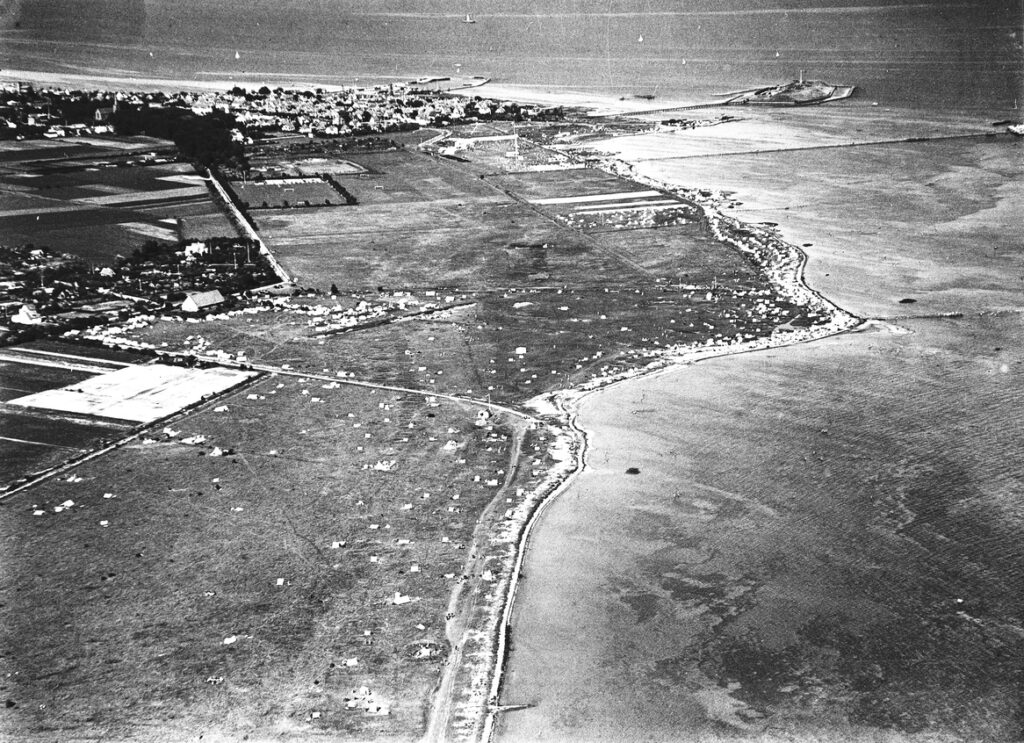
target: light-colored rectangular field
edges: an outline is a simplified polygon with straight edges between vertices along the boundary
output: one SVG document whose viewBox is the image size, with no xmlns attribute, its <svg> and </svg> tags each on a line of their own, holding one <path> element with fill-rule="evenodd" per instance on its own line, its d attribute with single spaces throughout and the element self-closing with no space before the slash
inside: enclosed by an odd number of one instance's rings
<svg viewBox="0 0 1024 743">
<path fill-rule="evenodd" d="M 107 206 L 147 201 L 163 200 L 167 201 L 187 197 L 203 196 L 207 194 L 206 186 L 189 186 L 181 188 L 151 191 L 129 192 L 116 193 L 104 196 L 88 197 L 76 199 L 78 203 Z"/>
<path fill-rule="evenodd" d="M 644 202 L 618 203 L 597 206 L 592 206 L 576 209 L 571 213 L 583 215 L 587 214 L 606 213 L 625 211 L 635 211 L 647 209 L 654 209 L 661 210 L 666 208 L 683 207 L 680 201 L 669 199 Z"/>
<path fill-rule="evenodd" d="M 158 364 L 128 366 L 117 371 L 98 375 L 64 387 L 45 391 L 10 400 L 8 404 L 146 423 L 174 413 L 208 396 L 222 392 L 252 377 L 255 373 L 216 367 L 205 369 L 194 369 Z"/>
<path fill-rule="evenodd" d="M 618 201 L 624 199 L 644 198 L 662 196 L 662 192 L 655 190 L 645 190 L 643 191 L 620 191 L 612 193 L 606 193 L 591 195 L 562 197 L 558 197 L 532 200 L 532 204 L 543 205 L 574 204 L 579 203 L 605 201 Z"/>
</svg>

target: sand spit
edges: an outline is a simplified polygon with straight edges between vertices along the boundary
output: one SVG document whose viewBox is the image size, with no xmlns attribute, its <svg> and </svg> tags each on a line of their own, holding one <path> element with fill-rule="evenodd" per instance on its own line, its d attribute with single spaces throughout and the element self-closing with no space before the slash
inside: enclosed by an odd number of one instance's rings
<svg viewBox="0 0 1024 743">
<path fill-rule="evenodd" d="M 699 105 L 699 101 L 693 99 L 667 98 L 659 101 L 657 107 L 652 107 L 647 101 L 573 89 L 543 89 L 518 85 L 504 84 L 500 82 L 490 82 L 471 88 L 450 90 L 452 94 L 474 97 L 508 100 L 543 106 L 585 109 L 595 116 L 602 116 L 636 112 L 649 109 L 655 111 Z"/>
</svg>

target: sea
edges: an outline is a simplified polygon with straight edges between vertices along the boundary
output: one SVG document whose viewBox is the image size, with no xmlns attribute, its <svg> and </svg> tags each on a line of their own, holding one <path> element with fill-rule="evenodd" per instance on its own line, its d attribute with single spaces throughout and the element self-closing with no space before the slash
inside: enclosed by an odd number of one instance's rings
<svg viewBox="0 0 1024 743">
<path fill-rule="evenodd" d="M 619 96 L 698 97 L 805 77 L 854 86 L 880 104 L 966 108 L 1024 105 L 1021 3 L 1010 0 L 897 2 L 874 0 L 373 0 L 3 0 L 0 4 L 0 68 L 178 80 L 352 84 L 398 81 L 429 75 L 482 75 L 500 83 Z"/>
</svg>

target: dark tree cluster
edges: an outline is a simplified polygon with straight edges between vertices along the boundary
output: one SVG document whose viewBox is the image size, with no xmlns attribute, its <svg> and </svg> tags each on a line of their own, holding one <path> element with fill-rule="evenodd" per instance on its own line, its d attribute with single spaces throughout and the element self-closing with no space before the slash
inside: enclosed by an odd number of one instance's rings
<svg viewBox="0 0 1024 743">
<path fill-rule="evenodd" d="M 172 140 L 184 157 L 206 167 L 221 165 L 244 166 L 245 155 L 243 144 L 232 139 L 231 131 L 238 124 L 232 115 L 216 111 L 205 115 L 198 115 L 189 110 L 175 107 L 122 106 L 112 115 L 112 123 L 119 134 L 129 135 L 140 134 Z"/>
</svg>

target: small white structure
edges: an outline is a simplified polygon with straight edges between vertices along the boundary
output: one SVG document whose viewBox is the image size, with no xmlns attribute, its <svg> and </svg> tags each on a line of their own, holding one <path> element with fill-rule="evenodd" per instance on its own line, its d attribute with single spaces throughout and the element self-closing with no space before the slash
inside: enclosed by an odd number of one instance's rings
<svg viewBox="0 0 1024 743">
<path fill-rule="evenodd" d="M 27 325 L 38 325 L 43 323 L 42 319 L 35 307 L 29 304 L 23 304 L 19 310 L 10 318 L 12 323 Z"/>
<path fill-rule="evenodd" d="M 211 290 L 202 292 L 189 292 L 182 303 L 181 308 L 184 312 L 193 313 L 203 312 L 223 304 L 225 300 L 222 294 L 217 290 Z"/>
<path fill-rule="evenodd" d="M 189 243 L 184 246 L 185 257 L 190 258 L 201 255 L 207 255 L 210 251 L 209 246 L 203 241 L 196 240 Z"/>
</svg>

